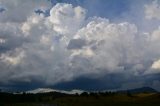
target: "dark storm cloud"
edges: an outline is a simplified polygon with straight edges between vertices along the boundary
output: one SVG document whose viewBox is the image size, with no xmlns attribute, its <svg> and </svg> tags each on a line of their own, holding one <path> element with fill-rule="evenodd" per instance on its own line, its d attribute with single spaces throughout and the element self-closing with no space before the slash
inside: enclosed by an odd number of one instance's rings
<svg viewBox="0 0 160 106">
<path fill-rule="evenodd" d="M 64 89 L 72 90 L 73 89 L 80 89 L 96 91 L 97 90 L 116 90 L 129 89 L 142 87 L 146 86 L 153 87 L 154 82 L 157 82 L 158 85 L 160 82 L 160 78 L 159 80 L 160 75 L 148 75 L 141 77 L 143 76 L 137 76 L 127 75 L 127 76 L 123 74 L 108 74 L 110 75 L 105 75 L 105 76 L 98 79 L 94 79 L 87 77 L 80 77 L 76 79 L 73 81 L 60 83 L 53 86 L 53 88 Z M 158 86 L 154 89 L 159 90 L 159 88 Z"/>
<path fill-rule="evenodd" d="M 0 8 L 0 13 L 3 13 L 6 9 L 1 7 Z"/>
<path fill-rule="evenodd" d="M 74 39 L 70 40 L 70 41 L 68 45 L 67 49 L 82 49 L 82 47 L 86 45 L 86 41 L 83 39 Z"/>
</svg>

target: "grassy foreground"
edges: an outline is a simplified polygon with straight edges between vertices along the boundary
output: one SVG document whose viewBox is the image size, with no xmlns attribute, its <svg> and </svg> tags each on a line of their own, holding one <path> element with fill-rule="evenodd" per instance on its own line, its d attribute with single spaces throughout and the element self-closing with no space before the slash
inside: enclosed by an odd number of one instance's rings
<svg viewBox="0 0 160 106">
<path fill-rule="evenodd" d="M 1 97 L 0 102 L 0 106 L 160 106 L 160 94 L 158 93 L 146 93 L 130 94 L 116 93 L 114 94 L 93 94 L 87 95 L 89 94 L 75 95 L 69 95 L 53 96 L 53 94 L 48 94 L 30 95 L 19 95 L 17 95 L 21 97 L 21 100 L 17 99 L 18 101 L 10 101 L 6 102 L 8 101 L 2 102 L 4 101 Z M 24 98 L 22 97 L 26 96 L 25 98 L 27 99 L 28 96 L 29 96 L 30 100 L 25 100 L 23 100 Z M 33 100 L 33 96 L 34 98 L 36 101 Z M 12 98 L 13 97 L 9 98 L 12 99 Z"/>
<path fill-rule="evenodd" d="M 69 97 L 59 98 L 55 100 L 55 104 L 56 103 L 60 106 L 160 106 L 160 95 L 158 94 L 138 94 L 130 96 L 128 96 L 124 94 L 115 94 L 117 95 L 105 96 L 97 96 L 81 97 Z"/>
</svg>

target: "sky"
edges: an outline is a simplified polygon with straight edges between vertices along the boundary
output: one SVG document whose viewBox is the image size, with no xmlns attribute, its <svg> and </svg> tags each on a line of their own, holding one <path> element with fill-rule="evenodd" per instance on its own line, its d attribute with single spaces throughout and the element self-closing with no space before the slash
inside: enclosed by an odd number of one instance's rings
<svg viewBox="0 0 160 106">
<path fill-rule="evenodd" d="M 0 0 L 0 89 L 7 90 L 27 90 L 39 88 L 50 88 L 68 90 L 74 89 L 93 90 L 113 90 L 137 88 L 146 86 L 151 87 L 159 91 L 160 91 L 160 0 Z"/>
</svg>

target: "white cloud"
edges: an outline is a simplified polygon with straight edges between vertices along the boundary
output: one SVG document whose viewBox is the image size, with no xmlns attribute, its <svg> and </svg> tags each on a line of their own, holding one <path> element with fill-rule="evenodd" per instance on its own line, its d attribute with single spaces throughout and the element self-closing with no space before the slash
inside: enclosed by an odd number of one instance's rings
<svg viewBox="0 0 160 106">
<path fill-rule="evenodd" d="M 0 44 L 7 42 L 6 41 L 5 39 L 1 38 L 0 39 Z"/>
<path fill-rule="evenodd" d="M 149 69 L 143 74 L 155 74 L 160 73 L 160 60 L 157 60 L 153 62 L 150 68 L 151 69 Z"/>
<path fill-rule="evenodd" d="M 34 13 L 35 10 L 38 9 L 46 10 L 50 8 L 50 2 L 46 0 L 10 0 L 12 1 L 8 0 L 0 0 L 1 5 L 5 7 L 6 8 L 6 12 L 5 10 L 4 14 L 1 14 L 0 21 L 3 22 L 22 22 L 26 21 L 27 18 Z"/>
<path fill-rule="evenodd" d="M 158 60 L 154 62 L 151 67 L 152 69 L 156 69 L 160 70 L 160 60 Z"/>
<path fill-rule="evenodd" d="M 155 42 L 160 40 L 160 26 L 159 28 L 153 31 L 152 33 L 151 40 Z"/>
<path fill-rule="evenodd" d="M 40 40 L 40 42 L 47 45 L 49 42 L 50 44 L 51 39 L 45 35 L 43 35 Z"/>
<path fill-rule="evenodd" d="M 86 12 L 83 8 L 79 6 L 75 7 L 72 6 L 72 4 L 68 4 L 62 3 L 56 5 L 51 9 L 50 14 L 51 16 L 49 18 L 50 20 L 53 24 L 53 29 L 59 33 L 62 34 L 71 34 L 73 37 L 72 33 L 73 35 L 78 29 L 82 27 Z"/>
<path fill-rule="evenodd" d="M 152 4 L 145 5 L 145 10 L 146 18 L 149 19 L 156 19 L 160 20 L 160 5 L 158 0 L 156 0 L 151 3 Z"/>
<path fill-rule="evenodd" d="M 0 59 L 2 61 L 9 65 L 14 65 L 12 66 L 20 64 L 22 61 L 22 60 L 25 56 L 25 52 L 23 51 L 18 50 L 20 49 L 16 49 L 16 50 L 12 52 L 13 51 L 6 53 L 8 54 L 1 54 Z"/>
<path fill-rule="evenodd" d="M 33 15 L 32 15 L 29 17 L 28 17 L 26 21 L 22 23 L 21 29 L 23 33 L 24 36 L 31 36 L 34 32 L 33 31 L 37 29 L 39 29 L 38 33 L 43 31 L 39 31 L 41 30 L 45 30 L 43 29 L 42 28 L 42 24 L 45 25 L 45 23 L 44 19 L 45 20 L 43 16 L 39 16 L 35 14 Z M 47 26 L 43 26 L 45 27 Z"/>
<path fill-rule="evenodd" d="M 113 72 L 117 70 L 121 70 L 125 67 L 120 65 L 125 64 L 132 64 L 139 58 L 136 58 L 136 54 L 132 53 L 133 52 L 135 51 L 134 44 L 136 43 L 135 39 L 134 39 L 137 33 L 137 29 L 135 25 L 128 23 L 121 23 L 119 24 L 109 23 L 109 21 L 105 19 L 100 19 L 98 18 L 88 23 L 87 26 L 79 30 L 77 34 L 75 35 L 75 39 L 85 39 L 87 43 L 86 46 L 85 44 L 82 50 L 81 48 L 77 54 L 77 50 L 73 50 L 73 54 L 76 54 L 80 56 L 83 56 L 83 54 L 89 53 L 92 58 L 90 59 L 89 60 L 95 69 L 92 70 L 96 71 L 100 71 L 96 69 L 103 69 L 103 71 L 109 72 L 109 71 Z M 86 57 L 88 56 L 86 55 L 84 56 Z"/>
<path fill-rule="evenodd" d="M 105 75 L 109 73 L 131 73 L 136 76 L 143 74 L 147 70 L 151 68 L 151 64 L 147 65 L 154 60 L 159 59 L 160 55 L 159 46 L 159 29 L 155 30 L 152 34 L 148 33 L 142 35 L 137 26 L 128 22 L 114 23 L 105 18 L 95 17 L 91 17 L 86 20 L 86 10 L 79 6 L 75 7 L 70 4 L 60 3 L 57 4 L 52 8 L 48 17 L 40 16 L 31 12 L 36 7 L 39 7 L 42 2 L 43 5 L 43 1 L 40 2 L 40 4 L 35 1 L 20 1 L 16 0 L 11 2 L 0 0 L 8 7 L 8 11 L 17 12 L 17 14 L 20 10 L 20 15 L 16 16 L 10 13 L 6 13 L 6 19 L 0 19 L 0 47 L 4 48 L 0 52 L 0 66 L 2 70 L 8 70 L 6 71 L 2 71 L 0 75 L 1 82 L 21 81 L 28 82 L 35 81 L 33 80 L 41 81 L 46 84 L 53 85 L 57 83 L 66 81 L 70 81 L 83 75 L 93 75 L 90 77 L 99 77 Z M 16 8 L 16 6 L 21 4 L 26 6 L 23 10 L 21 6 Z M 29 4 L 33 3 L 37 5 L 36 6 L 33 4 L 29 10 L 27 10 Z M 24 17 L 20 18 L 22 14 Z M 9 4 L 13 2 L 13 5 Z M 13 8 L 13 11 L 9 10 Z M 26 13 L 24 16 L 23 12 Z M 4 78 L 7 76 L 6 80 Z"/>
<path fill-rule="evenodd" d="M 158 59 L 159 59 L 160 55 L 160 49 L 159 51 L 160 44 L 159 40 L 160 42 L 160 28 L 158 28 L 154 30 L 153 31 L 150 35 L 150 45 L 147 47 L 151 49 L 149 51 L 151 52 L 153 60 Z"/>
</svg>

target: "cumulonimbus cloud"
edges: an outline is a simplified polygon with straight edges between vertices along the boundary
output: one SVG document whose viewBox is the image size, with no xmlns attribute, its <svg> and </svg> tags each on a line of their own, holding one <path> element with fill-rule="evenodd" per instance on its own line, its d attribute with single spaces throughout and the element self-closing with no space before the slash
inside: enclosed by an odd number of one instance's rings
<svg viewBox="0 0 160 106">
<path fill-rule="evenodd" d="M 46 17 L 42 15 L 38 15 L 33 13 L 26 13 L 26 17 L 24 17 L 23 21 L 18 19 L 20 17 L 10 17 L 6 15 L 7 19 L 0 18 L 0 25 L 1 29 L 4 25 L 5 30 L 0 30 L 0 47 L 4 47 L 4 50 L 1 49 L 0 54 L 0 68 L 1 66 L 0 82 L 8 84 L 16 81 L 25 82 L 40 81 L 48 85 L 53 85 L 57 83 L 67 81 L 71 81 L 81 76 L 91 74 L 93 78 L 98 78 L 104 75 L 112 73 L 132 73 L 133 76 L 141 76 L 148 71 L 152 73 L 151 68 L 155 68 L 159 70 L 158 64 L 159 66 L 160 53 L 159 49 L 160 45 L 159 29 L 155 29 L 152 33 L 141 33 L 136 25 L 128 22 L 115 23 L 111 22 L 106 18 L 94 17 L 87 18 L 85 9 L 79 6 L 74 7 L 72 4 L 58 3 L 50 10 L 50 16 Z M 19 7 L 18 11 L 22 11 L 20 13 L 28 11 Z M 7 6 L 12 5 L 7 3 L 2 0 Z M 148 15 L 150 15 L 147 11 L 147 17 L 152 17 Z M 13 11 L 8 8 L 8 11 Z M 18 4 L 20 1 L 16 0 Z M 149 8 L 147 5 L 145 9 Z M 16 21 L 11 19 L 17 19 Z"/>
</svg>

